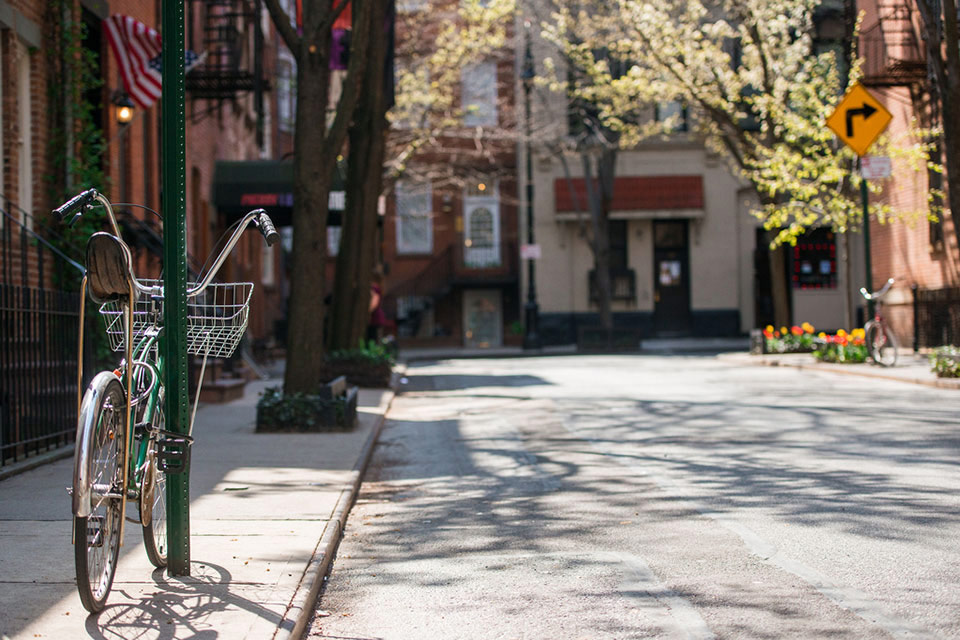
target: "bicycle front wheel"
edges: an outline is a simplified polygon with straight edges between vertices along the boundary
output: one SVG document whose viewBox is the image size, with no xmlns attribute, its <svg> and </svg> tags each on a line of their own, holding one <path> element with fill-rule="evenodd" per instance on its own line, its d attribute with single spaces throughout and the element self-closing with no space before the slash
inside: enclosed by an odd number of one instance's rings
<svg viewBox="0 0 960 640">
<path fill-rule="evenodd" d="M 898 356 L 898 345 L 895 337 L 891 331 L 884 325 L 874 322 L 867 325 L 865 332 L 865 340 L 874 363 L 886 367 L 890 367 L 896 364 Z"/>
<path fill-rule="evenodd" d="M 101 374 L 92 383 L 85 396 L 80 417 L 80 424 L 84 426 L 78 442 L 77 470 L 84 466 L 86 475 L 75 472 L 75 478 L 88 478 L 82 494 L 90 499 L 83 516 L 75 515 L 75 563 L 77 586 L 82 604 L 87 611 L 95 613 L 103 610 L 116 572 L 122 519 L 122 498 L 124 490 L 123 454 L 127 436 L 125 398 L 123 388 L 115 376 Z M 75 495 L 82 488 L 74 486 Z"/>
</svg>

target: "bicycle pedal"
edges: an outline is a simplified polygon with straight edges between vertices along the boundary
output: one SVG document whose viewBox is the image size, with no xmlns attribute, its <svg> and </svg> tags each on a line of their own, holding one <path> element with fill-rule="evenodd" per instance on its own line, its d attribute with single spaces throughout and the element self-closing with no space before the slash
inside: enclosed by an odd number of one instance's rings
<svg viewBox="0 0 960 640">
<path fill-rule="evenodd" d="M 193 438 L 187 435 L 162 430 L 156 441 L 156 450 L 157 468 L 167 474 L 177 474 L 185 472 L 189 468 L 190 452 Z"/>
</svg>

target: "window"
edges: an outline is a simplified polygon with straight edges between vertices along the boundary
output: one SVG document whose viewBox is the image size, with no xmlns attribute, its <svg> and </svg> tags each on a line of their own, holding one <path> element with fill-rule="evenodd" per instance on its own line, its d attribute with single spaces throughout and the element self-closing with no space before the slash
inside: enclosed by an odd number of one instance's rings
<svg viewBox="0 0 960 640">
<path fill-rule="evenodd" d="M 497 104 L 496 64 L 492 62 L 466 66 L 462 72 L 462 107 L 464 114 L 464 125 L 472 127 L 477 126 L 494 126 L 498 123 Z"/>
<path fill-rule="evenodd" d="M 414 12 L 419 11 L 427 7 L 428 3 L 428 0 L 398 0 L 396 6 L 397 12 Z"/>
<path fill-rule="evenodd" d="M 398 182 L 396 188 L 396 214 L 397 252 L 401 254 L 428 254 L 432 252 L 432 223 L 431 212 L 432 192 L 429 184 L 414 184 Z"/>
<path fill-rule="evenodd" d="M 836 251 L 835 237 L 832 230 L 819 228 L 810 230 L 801 237 L 793 249 L 791 275 L 793 288 L 807 289 L 837 288 Z"/>
<path fill-rule="evenodd" d="M 928 183 L 930 198 L 929 208 L 931 213 L 936 216 L 936 220 L 930 220 L 928 224 L 929 244 L 931 251 L 938 252 L 944 250 L 944 233 L 942 221 L 944 213 L 943 176 L 941 172 L 928 168 Z M 935 143 L 934 157 L 942 157 L 942 150 L 939 140 Z"/>
<path fill-rule="evenodd" d="M 469 240 L 471 248 L 482 249 L 488 249 L 494 247 L 494 220 L 492 212 L 486 208 L 480 207 L 473 210 L 470 215 L 469 228 Z"/>
<path fill-rule="evenodd" d="M 655 110 L 656 121 L 666 123 L 668 133 L 684 132 L 688 130 L 687 113 L 687 108 L 680 101 L 671 101 L 658 104 Z"/>
<path fill-rule="evenodd" d="M 276 82 L 277 92 L 278 130 L 292 134 L 295 126 L 296 108 L 296 76 L 295 63 L 284 50 L 279 56 L 277 62 L 277 75 Z"/>
<path fill-rule="evenodd" d="M 393 127 L 408 129 L 420 126 L 430 105 L 430 75 L 428 67 L 421 59 L 396 59 L 394 63 L 394 73 L 398 102 L 390 109 L 390 117 Z"/>
</svg>

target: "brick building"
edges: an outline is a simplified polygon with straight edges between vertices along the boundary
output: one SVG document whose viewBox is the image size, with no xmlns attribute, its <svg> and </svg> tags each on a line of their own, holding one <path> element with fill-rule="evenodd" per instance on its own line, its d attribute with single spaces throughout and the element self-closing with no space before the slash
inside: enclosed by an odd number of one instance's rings
<svg viewBox="0 0 960 640">
<path fill-rule="evenodd" d="M 954 231 L 955 217 L 948 210 L 936 221 L 928 221 L 920 217 L 909 224 L 894 223 L 886 225 L 871 222 L 872 286 L 877 289 L 889 278 L 895 278 L 896 284 L 886 299 L 888 315 L 902 345 L 913 346 L 916 329 L 920 347 L 938 346 L 951 338 L 943 322 L 951 313 L 943 304 L 914 304 L 913 287 L 923 296 L 925 291 L 943 291 L 960 286 L 960 255 Z M 864 14 L 861 33 L 860 48 L 864 57 L 864 83 L 894 116 L 888 130 L 890 138 L 912 141 L 914 123 L 922 127 L 940 126 L 939 113 L 930 81 L 921 19 L 913 0 L 859 0 L 858 7 Z M 894 163 L 893 173 L 884 186 L 884 198 L 898 209 L 925 213 L 929 211 L 929 189 L 944 189 L 943 176 L 935 171 L 919 174 Z M 916 309 L 919 326 L 914 325 Z"/>
<path fill-rule="evenodd" d="M 39 449 L 68 441 L 74 432 L 75 388 L 76 284 L 82 261 L 82 239 L 74 249 L 63 248 L 64 228 L 51 222 L 48 212 L 69 194 L 94 185 L 116 203 L 135 203 L 160 211 L 160 103 L 135 109 L 129 123 L 118 120 L 119 107 L 127 102 L 124 84 L 103 30 L 103 19 L 121 13 L 159 31 L 160 3 L 155 0 L 92 0 L 53 2 L 34 0 L 0 0 L 0 148 L 0 209 L 0 326 L 0 444 L 3 461 L 25 454 L 24 441 Z M 188 268 L 196 274 L 223 231 L 232 223 L 231 213 L 216 210 L 213 200 L 213 178 L 217 161 L 280 157 L 286 149 L 276 131 L 275 100 L 268 81 L 277 60 L 271 23 L 262 8 L 242 2 L 187 1 L 187 47 L 204 55 L 187 76 L 187 192 Z M 264 250 L 259 234 L 248 234 L 221 272 L 220 280 L 250 280 L 256 284 L 248 335 L 255 342 L 268 340 L 280 315 L 282 256 L 278 249 Z M 159 276 L 162 229 L 160 218 L 140 208 L 118 205 L 117 210 L 124 236 L 136 253 L 138 276 Z M 74 91 L 86 76 L 90 81 L 83 92 Z"/>
</svg>

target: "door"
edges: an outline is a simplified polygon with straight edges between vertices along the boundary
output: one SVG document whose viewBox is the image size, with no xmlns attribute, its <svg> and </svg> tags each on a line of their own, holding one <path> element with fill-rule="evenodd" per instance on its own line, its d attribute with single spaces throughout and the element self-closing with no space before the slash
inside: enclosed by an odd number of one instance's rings
<svg viewBox="0 0 960 640">
<path fill-rule="evenodd" d="M 690 328 L 689 259 L 688 223 L 685 219 L 675 221 L 654 221 L 654 328 L 657 335 L 664 336 L 688 335 Z"/>
<path fill-rule="evenodd" d="M 463 293 L 464 333 L 464 346 L 482 348 L 502 346 L 502 307 L 501 292 L 497 290 L 467 290 Z"/>
<path fill-rule="evenodd" d="M 485 181 L 467 189 L 464 198 L 464 266 L 475 268 L 487 268 L 500 266 L 501 262 L 500 250 L 499 207 L 498 190 L 494 182 L 490 187 Z M 483 189 L 477 189 L 482 184 Z"/>
</svg>

